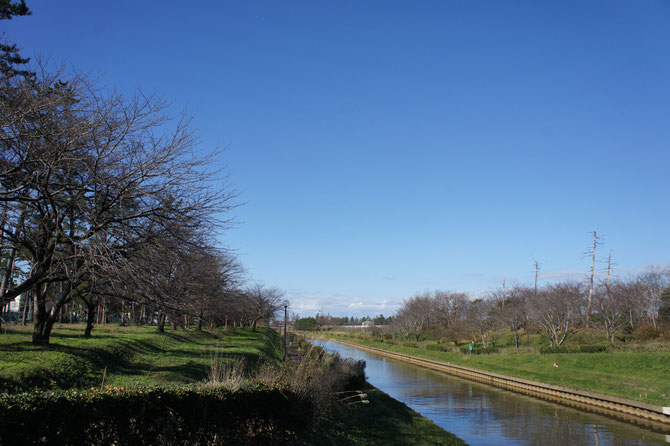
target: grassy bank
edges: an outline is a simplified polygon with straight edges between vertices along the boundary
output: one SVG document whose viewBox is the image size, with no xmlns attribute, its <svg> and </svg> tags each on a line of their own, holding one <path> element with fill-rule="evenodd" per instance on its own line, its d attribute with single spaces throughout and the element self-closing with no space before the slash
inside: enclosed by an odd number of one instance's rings
<svg viewBox="0 0 670 446">
<path fill-rule="evenodd" d="M 0 335 L 0 387 L 4 390 L 15 391 L 36 388 L 72 388 L 93 386 L 102 384 L 120 386 L 143 384 L 183 384 L 199 382 L 207 378 L 212 360 L 233 361 L 243 358 L 252 364 L 260 360 L 269 361 L 279 361 L 282 353 L 281 339 L 275 332 L 265 327 L 259 327 L 258 331 L 245 330 L 211 331 L 181 330 L 158 333 L 154 327 L 122 327 L 111 325 L 96 328 L 93 338 L 82 338 L 83 326 L 73 325 L 56 325 L 51 344 L 47 347 L 31 345 L 30 328 L 10 327 L 5 334 Z"/>
<path fill-rule="evenodd" d="M 97 327 L 92 338 L 83 338 L 83 325 L 56 325 L 50 346 L 32 346 L 30 329 L 10 326 L 4 334 L 0 334 L 0 386 L 10 400 L 16 392 L 51 389 L 94 389 L 56 395 L 88 414 L 85 404 L 92 404 L 101 398 L 112 401 L 125 398 L 137 405 L 151 405 L 136 395 L 148 392 L 143 386 L 169 386 L 153 390 L 164 397 L 179 400 L 178 406 L 185 404 L 180 398 L 190 401 L 203 391 L 208 395 L 210 387 L 197 384 L 207 379 L 213 362 L 228 362 L 238 364 L 241 358 L 250 368 L 259 363 L 280 363 L 283 354 L 281 337 L 268 327 L 259 327 L 257 332 L 247 329 L 218 330 L 212 331 L 181 330 L 158 333 L 154 327 L 121 327 L 114 325 Z M 301 444 L 364 445 L 460 445 L 464 443 L 399 402 L 373 387 L 366 387 L 369 405 L 358 405 L 334 411 L 331 415 L 318 421 Z M 24 393 L 26 401 L 40 397 L 40 392 Z M 116 414 L 121 426 L 128 409 L 124 409 Z M 53 421 L 54 428 L 62 427 L 60 421 Z M 79 429 L 73 425 L 69 431 L 75 432 Z M 57 412 L 48 412 L 50 420 Z M 196 385 L 192 387 L 179 387 L 188 384 Z M 24 419 L 22 412 L 16 419 Z M 107 421 L 107 428 L 114 423 Z M 159 437 L 156 444 L 163 444 Z M 0 418 L 8 416 L 0 412 Z M 45 395 L 50 400 L 56 397 Z M 227 404 L 225 399 L 218 404 Z M 126 401 L 122 407 L 129 407 Z"/>
<path fill-rule="evenodd" d="M 425 358 L 457 364 L 488 371 L 576 389 L 597 392 L 663 406 L 670 406 L 670 352 L 639 352 L 623 351 L 596 353 L 571 353 L 555 354 L 517 353 L 512 350 L 504 350 L 500 353 L 487 355 L 465 355 L 459 352 L 444 352 L 335 335 L 327 334 L 332 338 Z M 555 362 L 559 367 L 554 367 Z"/>
<path fill-rule="evenodd" d="M 369 405 L 363 405 L 359 404 L 349 413 L 328 421 L 317 427 L 323 431 L 312 440 L 312 444 L 327 445 L 359 445 L 374 446 L 397 445 L 420 446 L 454 446 L 466 444 L 461 439 L 437 426 L 433 422 L 414 411 L 404 404 L 394 399 L 382 391 L 367 384 L 363 390 L 368 395 Z"/>
</svg>

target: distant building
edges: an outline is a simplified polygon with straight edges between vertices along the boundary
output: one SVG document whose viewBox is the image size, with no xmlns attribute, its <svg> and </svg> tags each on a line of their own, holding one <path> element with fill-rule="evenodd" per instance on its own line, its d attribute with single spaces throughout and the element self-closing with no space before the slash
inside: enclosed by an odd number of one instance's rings
<svg viewBox="0 0 670 446">
<path fill-rule="evenodd" d="M 374 327 L 375 325 L 374 321 L 370 320 L 368 320 L 363 322 L 362 322 L 361 326 L 366 328 L 370 327 Z"/>
</svg>

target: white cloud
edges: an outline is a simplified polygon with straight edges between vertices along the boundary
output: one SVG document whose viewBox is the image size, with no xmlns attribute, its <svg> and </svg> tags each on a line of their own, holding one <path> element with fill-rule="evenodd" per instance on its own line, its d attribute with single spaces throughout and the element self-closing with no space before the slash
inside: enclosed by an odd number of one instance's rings
<svg viewBox="0 0 670 446">
<path fill-rule="evenodd" d="M 289 298 L 291 302 L 290 311 L 294 312 L 302 316 L 314 315 L 322 309 L 324 313 L 336 316 L 361 316 L 382 314 L 389 316 L 396 312 L 399 302 L 383 299 L 368 299 L 364 297 L 344 295 L 339 293 L 328 295 L 318 295 L 303 293 L 295 290 Z"/>
<path fill-rule="evenodd" d="M 574 280 L 581 280 L 586 276 L 586 272 L 582 270 L 568 269 L 562 270 L 553 270 L 541 272 L 538 277 L 540 279 L 543 281 L 551 281 Z"/>
</svg>

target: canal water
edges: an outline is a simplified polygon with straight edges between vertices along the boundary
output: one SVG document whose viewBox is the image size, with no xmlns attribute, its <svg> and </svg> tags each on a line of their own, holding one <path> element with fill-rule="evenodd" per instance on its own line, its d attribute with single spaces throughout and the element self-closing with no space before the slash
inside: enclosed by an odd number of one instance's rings
<svg viewBox="0 0 670 446">
<path fill-rule="evenodd" d="M 670 445 L 670 435 L 600 415 L 583 411 L 434 371 L 390 359 L 368 352 L 333 342 L 313 341 L 332 353 L 338 352 L 342 357 L 367 361 L 366 374 L 370 383 L 430 419 L 446 430 L 454 433 L 472 446 L 525 445 L 557 446 L 574 445 Z"/>
</svg>

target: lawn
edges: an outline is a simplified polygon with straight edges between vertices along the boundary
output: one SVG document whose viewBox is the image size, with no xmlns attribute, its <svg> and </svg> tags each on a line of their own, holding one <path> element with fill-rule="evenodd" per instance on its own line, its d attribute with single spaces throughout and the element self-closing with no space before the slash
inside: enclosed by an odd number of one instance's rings
<svg viewBox="0 0 670 446">
<path fill-rule="evenodd" d="M 211 362 L 243 359 L 252 364 L 260 360 L 269 361 L 279 361 L 282 353 L 281 338 L 272 330 L 261 326 L 255 333 L 249 329 L 239 329 L 208 331 L 187 330 L 169 331 L 158 333 L 154 327 L 121 327 L 114 325 L 97 327 L 92 338 L 83 338 L 83 325 L 62 324 L 55 327 L 50 346 L 32 346 L 30 329 L 10 325 L 4 334 L 0 334 L 0 389 L 5 390 L 28 390 L 32 388 L 56 388 L 85 387 L 104 384 L 115 385 L 150 384 L 181 384 L 201 381 L 207 378 Z"/>
</svg>

